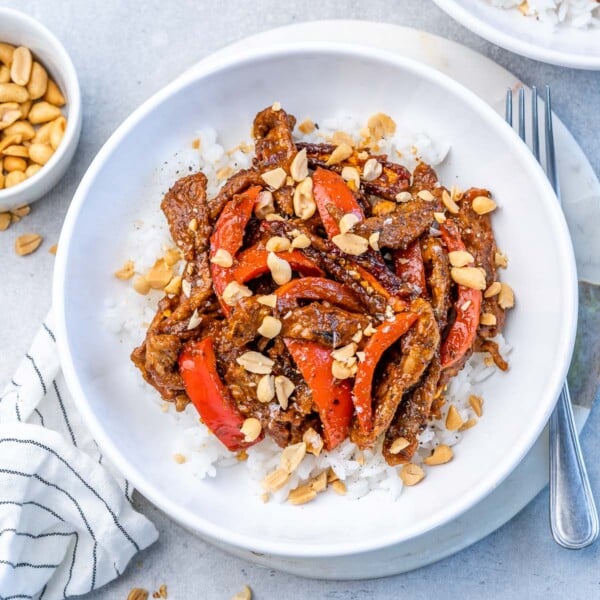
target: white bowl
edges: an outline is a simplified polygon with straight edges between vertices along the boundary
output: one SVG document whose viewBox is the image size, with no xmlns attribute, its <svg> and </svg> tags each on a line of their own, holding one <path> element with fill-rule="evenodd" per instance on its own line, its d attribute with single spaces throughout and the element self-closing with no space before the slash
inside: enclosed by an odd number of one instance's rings
<svg viewBox="0 0 600 600">
<path fill-rule="evenodd" d="M 511 129 L 479 98 L 439 72 L 390 53 L 360 47 L 328 44 L 305 45 L 249 52 L 204 67 L 172 83 L 135 111 L 106 143 L 84 177 L 69 210 L 59 244 L 53 298 L 62 368 L 79 410 L 101 448 L 136 488 L 175 520 L 208 539 L 262 553 L 306 557 L 337 556 L 380 548 L 411 538 L 451 520 L 483 498 L 511 472 L 539 435 L 552 409 L 571 356 L 575 332 L 577 299 L 574 257 L 565 221 L 543 171 Z M 105 327 L 104 305 L 123 291 L 123 284 L 111 274 L 124 262 L 126 239 L 147 206 L 158 208 L 165 186 L 160 176 L 164 163 L 189 144 L 199 127 L 211 125 L 221 132 L 226 149 L 244 139 L 256 111 L 276 100 L 298 117 L 322 118 L 342 110 L 367 117 L 378 110 L 453 144 L 450 155 L 439 171 L 441 180 L 464 188 L 474 184 L 491 188 L 501 207 L 493 219 L 500 247 L 510 255 L 507 277 L 516 291 L 517 305 L 509 316 L 505 336 L 514 346 L 509 373 L 496 375 L 484 384 L 485 416 L 462 440 L 451 463 L 431 469 L 422 484 L 406 490 L 396 503 L 376 493 L 354 502 L 329 493 L 302 507 L 261 502 L 257 482 L 250 483 L 242 465 L 221 471 L 216 479 L 196 480 L 171 460 L 178 424 L 163 414 L 152 390 L 141 391 L 138 374 L 129 361 L 130 349 Z"/>
<path fill-rule="evenodd" d="M 517 9 L 509 10 L 502 10 L 489 4 L 484 0 L 433 0 L 437 5 L 464 26 L 489 41 L 515 53 L 540 61 L 560 66 L 592 70 L 600 70 L 600 30 L 596 28 L 578 29 L 568 26 L 562 26 L 555 28 L 532 17 L 525 17 Z"/>
<path fill-rule="evenodd" d="M 34 19 L 20 12 L 5 8 L 0 8 L 0 42 L 4 42 L 28 47 L 45 68 L 64 94 L 67 103 L 63 109 L 68 122 L 62 142 L 46 165 L 33 176 L 20 184 L 7 189 L 0 189 L 0 212 L 20 206 L 33 203 L 51 190 L 63 176 L 72 160 L 80 137 L 82 117 L 81 112 L 81 95 L 77 75 L 71 59 L 62 45 L 50 31 Z"/>
</svg>

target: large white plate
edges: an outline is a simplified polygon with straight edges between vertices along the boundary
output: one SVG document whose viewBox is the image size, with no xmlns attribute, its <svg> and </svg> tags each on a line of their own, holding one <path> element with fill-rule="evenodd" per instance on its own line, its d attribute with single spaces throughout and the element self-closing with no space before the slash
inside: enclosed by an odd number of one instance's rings
<svg viewBox="0 0 600 600">
<path fill-rule="evenodd" d="M 448 79 L 403 59 L 369 49 L 322 47 L 246 57 L 207 65 L 164 89 L 136 112 L 119 129 L 100 152 L 81 183 L 66 220 L 57 261 L 54 302 L 58 323 L 60 352 L 64 371 L 79 407 L 95 438 L 112 460 L 143 494 L 174 518 L 208 538 L 255 551 L 302 557 L 335 556 L 380 548 L 418 535 L 454 518 L 495 488 L 522 458 L 544 425 L 567 367 L 573 341 L 576 299 L 574 263 L 566 226 L 543 173 L 529 153 L 491 109 Z M 520 299 L 506 333 L 515 344 L 512 370 L 486 386 L 487 416 L 462 443 L 459 457 L 395 503 L 372 495 L 357 502 L 342 502 L 331 495 L 297 510 L 289 506 L 263 505 L 240 472 L 225 472 L 215 481 L 199 482 L 182 478 L 169 457 L 175 427 L 156 407 L 139 397 L 136 376 L 128 362 L 129 347 L 116 344 L 113 336 L 104 330 L 100 307 L 110 290 L 114 266 L 122 261 L 118 242 L 146 203 L 158 203 L 161 190 L 151 184 L 157 166 L 168 160 L 198 126 L 209 122 L 226 133 L 224 145 L 232 145 L 247 131 L 249 115 L 276 97 L 292 110 L 319 118 L 342 108 L 365 116 L 379 109 L 456 144 L 440 175 L 465 187 L 475 177 L 493 189 L 503 208 L 496 218 L 499 244 L 512 255 L 510 277 Z M 546 298 L 541 310 L 537 299 Z"/>
<path fill-rule="evenodd" d="M 484 0 L 433 0 L 437 5 L 463 25 L 480 36 L 500 46 L 518 54 L 541 61 L 561 66 L 593 70 L 600 70 L 600 29 L 596 28 L 578 29 L 565 25 L 555 28 L 532 17 L 524 17 L 517 9 L 509 10 L 502 10 L 492 6 Z"/>
</svg>

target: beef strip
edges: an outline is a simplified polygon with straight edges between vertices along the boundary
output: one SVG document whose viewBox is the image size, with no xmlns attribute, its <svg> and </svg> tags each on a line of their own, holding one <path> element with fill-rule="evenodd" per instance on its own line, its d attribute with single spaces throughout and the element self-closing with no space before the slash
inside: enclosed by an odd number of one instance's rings
<svg viewBox="0 0 600 600">
<path fill-rule="evenodd" d="M 372 286 L 372 282 L 364 278 L 362 274 L 356 270 L 356 264 L 351 261 L 336 253 L 328 254 L 322 254 L 313 248 L 308 248 L 303 250 L 308 257 L 319 261 L 320 265 L 328 274 L 332 278 L 348 287 L 365 307 L 372 313 L 379 315 L 385 314 L 389 299 L 387 293 L 383 293 Z"/>
<path fill-rule="evenodd" d="M 352 268 L 351 262 L 340 259 L 333 259 L 329 257 L 323 257 L 323 266 L 330 276 L 337 281 L 347 286 L 362 303 L 368 308 L 369 312 L 380 317 L 384 315 L 388 306 L 388 298 L 373 289 L 370 282 L 362 278 L 360 274 Z"/>
<path fill-rule="evenodd" d="M 386 291 L 393 295 L 401 297 L 407 297 L 413 294 L 413 288 L 406 284 L 390 269 L 380 253 L 371 249 L 364 253 L 358 256 L 346 255 L 332 242 L 316 235 L 307 233 L 311 241 L 311 248 L 316 250 L 321 254 L 332 258 L 352 270 L 353 266 L 356 265 L 366 269 L 381 285 Z"/>
<path fill-rule="evenodd" d="M 368 239 L 374 233 L 379 233 L 378 245 L 383 248 L 404 249 L 429 229 L 434 221 L 433 213 L 437 208 L 437 203 L 419 200 L 398 204 L 395 211 L 388 214 L 368 218 L 354 226 L 353 232 Z"/>
<path fill-rule="evenodd" d="M 273 192 L 274 201 L 279 213 L 288 217 L 294 217 L 294 212 L 293 203 L 294 187 L 286 185 Z"/>
<path fill-rule="evenodd" d="M 410 184 L 410 172 L 401 165 L 387 161 L 387 155 L 368 155 L 364 158 L 359 158 L 359 153 L 355 152 L 347 159 L 336 165 L 326 165 L 336 146 L 331 144 L 321 144 L 297 143 L 298 149 L 306 149 L 310 168 L 322 167 L 340 173 L 345 166 L 350 166 L 358 168 L 361 174 L 365 163 L 369 158 L 375 158 L 382 167 L 382 172 L 379 177 L 371 181 L 361 181 L 361 188 L 365 193 L 372 194 L 390 200 L 394 200 L 397 194 L 408 189 Z"/>
<path fill-rule="evenodd" d="M 451 295 L 452 283 L 448 258 L 439 239 L 431 236 L 424 239 L 421 244 L 422 254 L 425 267 L 426 279 L 432 306 L 438 325 L 439 331 L 443 332 L 446 326 L 448 317 L 448 312 L 451 306 Z"/>
<path fill-rule="evenodd" d="M 243 248 L 248 248 L 256 245 L 260 243 L 264 246 L 268 240 L 268 236 L 266 235 L 264 230 L 261 226 L 262 221 L 255 218 L 251 217 L 248 223 L 247 223 L 243 239 Z"/>
<path fill-rule="evenodd" d="M 161 208 L 166 217 L 172 237 L 186 261 L 192 261 L 196 255 L 204 251 L 207 247 L 209 238 L 212 231 L 206 201 L 206 186 L 207 180 L 203 173 L 196 173 L 178 180 L 165 195 L 161 204 Z M 189 227 L 193 219 L 196 220 L 197 228 Z"/>
<path fill-rule="evenodd" d="M 438 178 L 434 169 L 429 165 L 423 162 L 419 162 L 415 168 L 412 175 L 412 183 L 410 188 L 411 194 L 415 195 L 419 192 L 423 190 L 433 191 L 438 188 Z"/>
<path fill-rule="evenodd" d="M 160 334 L 156 332 L 161 322 L 164 318 L 164 314 L 169 311 L 175 300 L 165 296 L 159 303 L 157 312 L 149 328 L 143 343 L 132 352 L 131 359 L 141 372 L 145 380 L 157 390 L 163 399 L 173 401 L 180 395 L 184 395 L 184 385 L 178 370 L 177 360 L 182 346 L 179 336 L 171 334 Z"/>
<path fill-rule="evenodd" d="M 178 296 L 178 302 L 172 306 L 172 313 L 161 322 L 158 328 L 159 332 L 179 335 L 183 339 L 188 339 L 200 331 L 207 321 L 214 317 L 217 311 L 216 300 L 213 293 L 209 261 L 210 236 L 212 231 L 210 214 L 207 203 L 206 192 L 206 178 L 201 173 L 185 177 L 177 181 L 164 197 L 161 207 L 167 219 L 172 236 L 178 247 L 182 248 L 187 263 L 183 273 L 183 279 L 188 285 L 190 293 L 188 297 L 182 290 Z M 188 329 L 191 317 L 194 313 L 202 319 L 196 327 Z M 189 214 L 195 221 L 195 227 L 190 227 Z"/>
<path fill-rule="evenodd" d="M 274 401 L 267 403 L 260 403 L 256 397 L 256 389 L 262 375 L 250 373 L 234 361 L 224 366 L 223 379 L 230 392 L 240 413 L 246 418 L 251 417 L 257 418 L 261 422 L 261 426 L 281 448 L 300 442 L 305 431 L 310 427 L 320 430 L 318 415 L 311 412 L 305 412 L 306 402 L 302 404 L 295 401 L 299 391 L 298 385 L 289 401 L 288 408 L 284 410 Z M 308 394 L 309 402 L 312 409 L 312 400 Z M 242 353 L 241 348 L 237 352 Z"/>
<path fill-rule="evenodd" d="M 269 357 L 276 361 L 273 373 L 275 376 L 280 375 L 288 377 L 295 385 L 295 389 L 290 399 L 290 405 L 293 405 L 298 412 L 307 415 L 311 413 L 314 409 L 311 392 L 303 377 L 297 369 L 295 364 L 281 336 L 279 336 L 273 340 L 272 344 L 266 353 Z"/>
<path fill-rule="evenodd" d="M 242 298 L 233 308 L 232 312 L 227 320 L 222 323 L 221 332 L 218 338 L 215 350 L 219 359 L 225 362 L 231 362 L 233 359 L 229 354 L 233 349 L 244 348 L 259 336 L 257 331 L 265 317 L 272 314 L 272 309 L 258 302 L 256 296 Z"/>
<path fill-rule="evenodd" d="M 386 154 L 375 157 L 382 167 L 382 174 L 377 178 L 371 181 L 365 182 L 361 186 L 367 193 L 390 200 L 394 200 L 399 193 L 405 191 L 409 188 L 410 180 L 410 174 L 406 168 L 401 165 L 396 163 L 388 162 Z"/>
<path fill-rule="evenodd" d="M 210 212 L 211 221 L 214 222 L 218 217 L 227 203 L 236 195 L 240 194 L 252 186 L 257 185 L 264 186 L 265 184 L 261 177 L 260 172 L 255 169 L 248 169 L 239 171 L 229 178 L 221 188 L 215 197 L 209 200 L 208 204 Z"/>
<path fill-rule="evenodd" d="M 365 193 L 361 187 L 357 190 L 351 190 L 355 199 L 363 211 L 365 215 L 370 215 L 372 211 L 372 204 L 371 199 L 375 199 L 378 197 Z"/>
<path fill-rule="evenodd" d="M 460 372 L 471 357 L 473 353 L 473 348 L 469 348 L 464 354 L 456 363 L 449 367 L 444 368 L 441 374 L 439 384 L 439 388 L 444 388 L 452 378 L 456 376 Z"/>
<path fill-rule="evenodd" d="M 359 328 L 365 329 L 370 321 L 366 316 L 344 310 L 326 303 L 313 302 L 303 307 L 299 307 L 292 310 L 290 315 L 283 318 L 282 336 L 317 342 L 329 347 L 335 348 L 349 344 Z"/>
<path fill-rule="evenodd" d="M 410 462 L 410 461 L 418 447 L 418 437 L 430 417 L 432 405 L 437 393 L 441 369 L 439 357 L 435 355 L 418 386 L 405 395 L 385 436 L 383 448 L 383 454 L 388 464 L 393 465 Z M 392 454 L 390 448 L 393 442 L 400 437 L 405 438 L 410 444 L 398 453 Z"/>
<path fill-rule="evenodd" d="M 226 385 L 240 413 L 247 417 L 256 416 L 261 419 L 265 416 L 265 407 L 256 399 L 256 391 L 257 385 L 262 376 L 248 371 L 236 362 L 236 359 L 246 352 L 246 348 L 241 347 L 232 347 L 226 356 L 231 360 L 224 361 L 222 355 L 217 358 L 218 369 L 223 381 Z"/>
<path fill-rule="evenodd" d="M 359 256 L 350 256 L 345 254 L 334 244 L 329 240 L 322 238 L 303 226 L 302 220 L 264 222 L 263 227 L 274 235 L 288 235 L 294 228 L 307 235 L 311 241 L 311 246 L 302 250 L 306 255 L 313 260 L 334 279 L 348 286 L 371 312 L 384 314 L 390 296 L 406 298 L 414 294 L 414 290 L 391 271 L 379 252 L 370 250 Z M 367 280 L 357 269 L 358 265 L 368 272 L 381 288 L 378 290 L 373 287 L 374 282 Z"/>
<path fill-rule="evenodd" d="M 411 304 L 410 309 L 418 314 L 417 320 L 413 326 L 402 338 L 395 354 L 385 365 L 373 385 L 372 395 L 374 402 L 374 409 L 373 430 L 367 435 L 362 435 L 356 427 L 352 430 L 352 439 L 361 448 L 372 446 L 380 435 L 387 430 L 405 393 L 418 382 L 439 348 L 440 336 L 431 305 L 425 299 L 417 298 Z"/>
<path fill-rule="evenodd" d="M 479 215 L 472 209 L 472 200 L 478 196 L 490 196 L 489 192 L 483 189 L 471 188 L 463 194 L 462 200 L 458 202 L 460 209 L 458 214 L 454 217 L 459 227 L 462 239 L 467 249 L 474 257 L 476 266 L 483 268 L 486 274 L 486 286 L 488 287 L 497 279 L 496 275 L 495 256 L 497 249 L 494 237 L 489 214 Z M 505 311 L 498 305 L 497 296 L 490 298 L 483 298 L 482 307 L 482 313 L 492 313 L 496 318 L 496 325 L 492 326 L 479 325 L 478 335 L 483 338 L 492 338 L 502 331 L 505 318 Z"/>
<path fill-rule="evenodd" d="M 263 318 L 271 312 L 269 308 L 257 302 L 257 298 L 253 297 L 243 298 L 234 306 L 231 314 L 227 320 L 222 322 L 214 338 L 214 345 L 218 371 L 222 376 L 242 414 L 248 415 L 255 406 L 258 402 L 256 398 L 256 386 L 261 376 L 249 372 L 236 362 L 236 359 L 249 349 L 248 345 L 258 337 L 257 329 L 261 325 Z"/>
<path fill-rule="evenodd" d="M 199 335 L 214 318 L 216 309 L 213 298 L 208 260 L 208 239 L 210 234 L 209 213 L 206 201 L 206 179 L 203 174 L 199 173 L 178 180 L 165 196 L 161 205 L 167 219 L 172 236 L 187 261 L 184 278 L 190 285 L 191 292 L 189 298 L 182 292 L 178 295 L 164 297 L 159 303 L 157 312 L 141 345 L 132 352 L 131 359 L 140 370 L 145 380 L 157 389 L 165 400 L 176 401 L 179 409 L 185 406 L 184 386 L 178 371 L 177 359 L 184 342 Z M 200 317 L 194 329 L 188 329 L 194 311 Z M 188 226 L 191 219 L 196 219 L 195 231 Z"/>
<path fill-rule="evenodd" d="M 283 109 L 277 110 L 269 107 L 256 114 L 253 126 L 253 136 L 255 140 L 255 155 L 254 164 L 262 170 L 267 170 L 278 167 L 282 167 L 288 172 L 291 161 L 297 152 L 292 135 L 296 120 L 292 115 L 288 115 Z"/>
<path fill-rule="evenodd" d="M 311 428 L 321 434 L 321 423 L 318 414 L 314 413 L 306 415 L 294 410 L 285 410 L 275 407 L 270 409 L 269 416 L 265 421 L 263 425 L 268 433 L 279 447 L 284 448 L 289 445 L 298 443 L 303 441 L 303 434 Z"/>
</svg>

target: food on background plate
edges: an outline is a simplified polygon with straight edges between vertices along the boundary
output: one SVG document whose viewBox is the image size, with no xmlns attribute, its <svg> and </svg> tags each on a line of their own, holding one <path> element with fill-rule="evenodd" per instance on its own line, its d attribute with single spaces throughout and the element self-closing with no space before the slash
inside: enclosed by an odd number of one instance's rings
<svg viewBox="0 0 600 600">
<path fill-rule="evenodd" d="M 37 61 L 28 48 L 23 46 L 16 47 L 10 44 L 0 42 L 0 189 L 9 188 L 18 185 L 38 172 L 50 159 L 60 144 L 67 126 L 67 121 L 61 110 L 67 103 L 57 84 L 49 77 L 43 65 Z"/>
<path fill-rule="evenodd" d="M 563 25 L 577 28 L 600 27 L 600 0 L 485 0 L 495 6 L 502 9 L 518 9 L 524 16 L 531 17 L 539 21 L 553 25 Z"/>
<path fill-rule="evenodd" d="M 214 167 L 182 177 L 167 191 L 161 205 L 174 242 L 146 273 L 136 275 L 135 262 L 127 261 L 115 276 L 132 282 L 140 295 L 154 289 L 165 291 L 141 344 L 131 355 L 146 381 L 180 412 L 197 411 L 203 424 L 229 453 L 261 476 L 266 493 L 301 505 L 329 487 L 343 495 L 353 483 L 355 497 L 369 491 L 369 481 L 360 481 L 361 469 L 391 490 L 390 476 L 408 486 L 422 481 L 426 467 L 444 464 L 453 458 L 452 446 L 482 414 L 482 400 L 472 386 L 496 368 L 507 370 L 501 333 L 506 310 L 515 304 L 511 287 L 499 281 L 498 268 L 506 266 L 506 256 L 496 248 L 490 217 L 497 206 L 486 189 L 472 188 L 464 192 L 442 186 L 432 166 L 418 160 L 412 173 L 385 153 L 397 128 L 390 116 L 375 114 L 359 133 L 337 130 L 322 141 L 317 125 L 307 120 L 294 131 L 296 120 L 277 103 L 259 112 L 253 124 L 254 156 L 247 168 L 221 167 L 215 177 L 224 181 L 219 190 L 209 181 Z M 177 453 L 176 463 L 186 463 L 185 454 Z M 245 144 L 240 147 L 248 155 L 253 149 Z"/>
</svg>

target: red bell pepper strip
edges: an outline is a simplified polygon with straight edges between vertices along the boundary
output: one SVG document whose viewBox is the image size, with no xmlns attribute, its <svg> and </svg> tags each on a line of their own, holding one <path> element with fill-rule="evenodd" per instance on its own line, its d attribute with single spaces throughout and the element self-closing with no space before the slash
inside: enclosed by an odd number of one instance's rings
<svg viewBox="0 0 600 600">
<path fill-rule="evenodd" d="M 416 240 L 404 250 L 398 250 L 394 252 L 394 263 L 396 274 L 405 282 L 417 289 L 422 290 L 420 295 L 424 295 L 426 291 L 426 285 L 425 270 L 419 240 Z"/>
<path fill-rule="evenodd" d="M 264 247 L 260 247 L 257 245 L 249 248 L 239 253 L 238 257 L 238 264 L 232 270 L 232 278 L 239 283 L 244 283 L 269 272 L 269 268 L 267 264 L 267 260 L 269 253 Z M 324 275 L 322 269 L 313 261 L 298 250 L 278 252 L 277 256 L 287 261 L 293 269 L 307 275 Z"/>
<path fill-rule="evenodd" d="M 298 300 L 302 299 L 307 300 L 319 300 L 328 302 L 354 312 L 363 312 L 364 308 L 354 295 L 350 289 L 336 281 L 319 277 L 304 277 L 299 279 L 294 279 L 280 287 L 274 292 L 277 297 L 277 309 L 279 313 L 285 313 L 295 307 Z"/>
<path fill-rule="evenodd" d="M 456 318 L 440 347 L 440 359 L 442 368 L 446 369 L 458 363 L 474 343 L 479 324 L 482 299 L 482 292 L 458 284 L 458 295 L 454 305 L 456 313 Z M 455 225 L 447 222 L 440 226 L 442 238 L 449 252 L 465 250 L 465 246 L 461 238 L 460 233 Z"/>
<path fill-rule="evenodd" d="M 323 430 L 323 435 L 326 448 L 330 450 L 338 446 L 348 435 L 353 412 L 352 391 L 350 380 L 336 380 L 332 373 L 332 364 L 331 349 L 314 342 L 284 338 L 285 343 L 292 357 L 311 391 L 312 399 L 318 410 Z"/>
<path fill-rule="evenodd" d="M 356 215 L 360 221 L 364 220 L 365 216 L 362 209 L 355 198 L 352 192 L 342 177 L 335 172 L 320 168 L 317 168 L 313 175 L 313 195 L 324 227 L 330 239 L 340 233 L 338 222 L 335 219 L 328 211 L 327 207 L 328 203 L 333 205 L 345 214 L 352 213 Z"/>
<path fill-rule="evenodd" d="M 403 312 L 395 314 L 393 319 L 382 323 L 368 340 L 364 348 L 364 360 L 359 362 L 353 390 L 354 403 L 356 411 L 358 424 L 363 433 L 369 433 L 373 426 L 373 416 L 371 389 L 373 379 L 377 365 L 385 351 L 398 341 L 400 337 L 408 331 L 417 318 L 417 314 L 413 312 Z"/>
<path fill-rule="evenodd" d="M 328 449 L 333 449 L 347 437 L 352 417 L 353 407 L 350 380 L 337 380 L 333 377 L 331 349 L 314 342 L 284 338 L 286 345 L 311 391 L 313 400 L 318 409 L 322 424 L 325 443 Z M 281 313 L 292 309 L 300 299 L 313 300 L 323 300 L 356 312 L 362 312 L 363 308 L 360 303 L 346 286 L 334 281 L 318 277 L 306 277 L 288 282 L 276 290 L 277 302 L 277 310 Z"/>
<path fill-rule="evenodd" d="M 262 188 L 258 186 L 253 186 L 241 194 L 233 198 L 223 209 L 216 224 L 210 240 L 210 258 L 212 259 L 219 249 L 227 251 L 233 259 L 242 245 L 246 226 L 251 216 L 256 199 Z M 220 299 L 227 284 L 231 282 L 233 278 L 231 267 L 223 267 L 211 262 L 210 266 L 213 283 L 216 295 Z M 221 301 L 221 305 L 226 315 L 230 314 L 231 308 Z"/>
<path fill-rule="evenodd" d="M 262 439 L 262 435 L 252 442 L 245 442 L 245 436 L 240 431 L 245 418 L 239 413 L 227 388 L 220 379 L 216 367 L 216 361 L 212 338 L 208 337 L 199 341 L 187 343 L 179 357 L 179 367 L 187 394 L 197 410 L 203 422 L 222 443 L 231 451 L 238 451 L 254 444 Z"/>
</svg>

